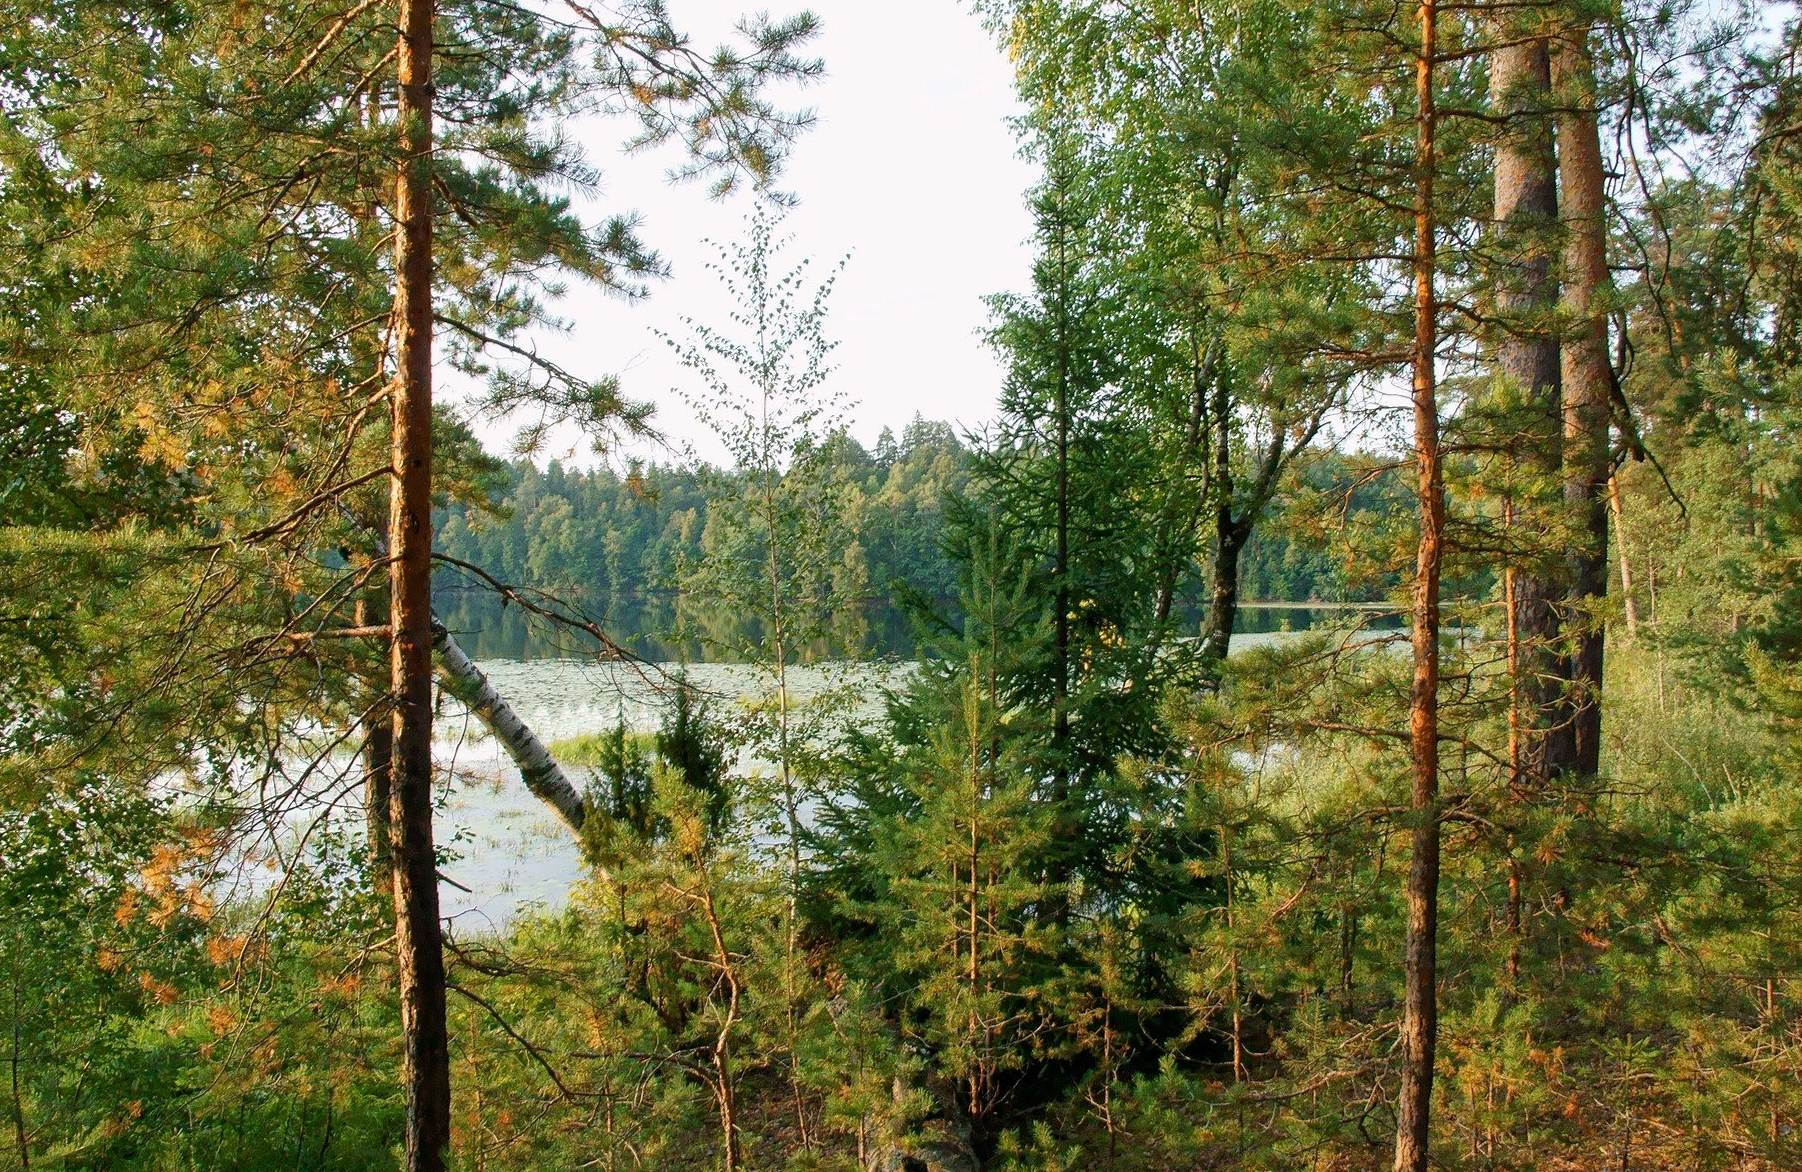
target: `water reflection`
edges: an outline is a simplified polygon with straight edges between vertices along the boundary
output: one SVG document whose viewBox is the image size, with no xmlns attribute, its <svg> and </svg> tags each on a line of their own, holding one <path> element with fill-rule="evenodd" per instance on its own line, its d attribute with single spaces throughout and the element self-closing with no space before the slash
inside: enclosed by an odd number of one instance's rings
<svg viewBox="0 0 1802 1172">
<path fill-rule="evenodd" d="M 606 729 L 619 720 L 636 729 L 654 729 L 674 662 L 686 661 L 689 681 L 705 693 L 719 715 L 768 691 L 768 678 L 751 664 L 714 662 L 722 649 L 755 645 L 755 623 L 723 614 L 688 620 L 689 635 L 674 639 L 663 633 L 680 624 L 655 612 L 607 622 L 613 636 L 651 664 L 598 662 L 584 636 L 559 630 L 485 597 L 440 601 L 440 614 L 514 708 L 546 742 Z M 482 735 L 481 726 L 452 706 L 438 722 L 437 758 L 450 769 L 440 817 L 440 835 L 456 855 L 444 872 L 457 886 L 442 889 L 445 911 L 465 934 L 499 929 L 526 908 L 557 909 L 584 872 L 574 841 L 559 821 L 525 792 L 499 746 Z M 891 609 L 862 616 L 864 661 L 820 661 L 791 673 L 791 687 L 798 700 L 848 685 L 854 700 L 843 712 L 845 719 L 867 719 L 878 713 L 882 686 L 894 680 L 914 654 L 904 618 Z M 1395 613 L 1357 615 L 1345 607 L 1245 607 L 1236 628 L 1234 648 L 1240 650 L 1355 617 L 1379 629 L 1395 629 L 1402 623 Z"/>
<path fill-rule="evenodd" d="M 440 836 L 456 856 L 442 871 L 455 885 L 440 890 L 445 913 L 463 933 L 494 931 L 528 907 L 556 909 L 584 873 L 574 839 L 557 817 L 525 791 L 499 744 L 484 735 L 480 724 L 450 703 L 438 722 L 435 757 L 448 776 L 439 815 Z M 483 660 L 482 669 L 532 729 L 547 743 L 612 728 L 618 721 L 635 730 L 652 730 L 658 725 L 676 666 L 598 662 L 591 658 Z M 799 706 L 832 689 L 838 722 L 869 721 L 881 711 L 882 689 L 907 667 L 894 663 L 833 661 L 790 670 L 788 691 Z M 702 664 L 683 667 L 683 675 L 716 715 L 729 715 L 733 706 L 763 697 L 771 685 L 765 672 L 747 664 Z M 737 763 L 740 770 L 755 769 L 757 762 L 745 751 Z M 591 777 L 587 767 L 569 768 L 579 785 Z"/>
<path fill-rule="evenodd" d="M 633 607 L 582 611 L 622 647 L 648 662 L 716 663 L 745 662 L 764 641 L 765 625 L 758 616 L 721 607 L 680 606 L 673 595 L 649 597 Z M 593 655 L 594 645 L 588 636 L 501 602 L 485 590 L 440 591 L 435 597 L 435 611 L 474 659 L 557 659 Z M 827 616 L 825 636 L 797 649 L 798 659 L 855 658 L 908 659 L 914 655 L 910 621 L 896 606 L 872 603 Z"/>
<path fill-rule="evenodd" d="M 620 645 L 647 662 L 716 663 L 743 662 L 764 640 L 763 622 L 756 616 L 730 610 L 680 605 L 673 594 L 642 599 L 635 607 L 587 612 Z M 492 593 L 480 590 L 444 590 L 434 600 L 438 614 L 477 661 L 566 659 L 593 656 L 594 646 L 588 637 L 511 606 L 504 606 Z M 830 617 L 829 636 L 801 649 L 801 660 L 845 657 L 905 661 L 918 655 L 912 624 L 907 615 L 889 603 L 873 602 Z M 1239 609 L 1234 635 L 1258 636 L 1310 630 L 1358 616 L 1377 629 L 1399 629 L 1402 619 L 1392 608 L 1359 604 L 1249 603 Z M 1176 616 L 1180 632 L 1197 634 L 1204 616 L 1196 610 Z"/>
</svg>

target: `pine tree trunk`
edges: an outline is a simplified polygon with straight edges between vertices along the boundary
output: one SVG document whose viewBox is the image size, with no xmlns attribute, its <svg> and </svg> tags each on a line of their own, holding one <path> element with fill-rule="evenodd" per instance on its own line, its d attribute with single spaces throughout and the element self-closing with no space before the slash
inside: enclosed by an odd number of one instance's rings
<svg viewBox="0 0 1802 1172">
<path fill-rule="evenodd" d="M 1586 28 L 1569 31 L 1557 44 L 1554 66 L 1562 110 L 1559 118 L 1560 174 L 1566 227 L 1564 304 L 1572 325 L 1563 345 L 1562 376 L 1564 391 L 1564 496 L 1583 533 L 1571 555 L 1569 605 L 1569 712 L 1562 726 L 1571 767 L 1583 774 L 1594 774 L 1599 767 L 1604 631 L 1600 612 L 1607 586 L 1608 517 L 1606 491 L 1611 471 L 1609 430 L 1614 376 L 1608 352 L 1607 296 L 1610 280 L 1606 254 L 1606 193 L 1596 109 L 1594 66 Z"/>
<path fill-rule="evenodd" d="M 406 1095 L 405 1152 L 408 1172 L 437 1172 L 445 1167 L 450 1133 L 450 1088 L 445 981 L 432 820 L 432 639 L 430 610 L 432 439 L 432 0 L 398 0 L 398 122 L 403 159 L 397 176 L 395 205 L 396 293 L 392 322 L 396 340 L 396 375 L 391 395 L 393 480 L 389 535 L 394 723 L 391 801 L 391 841 L 396 919 L 396 950 L 404 1048 L 403 1067 Z"/>
<path fill-rule="evenodd" d="M 1068 209 L 1060 188 L 1060 199 L 1055 226 L 1058 259 L 1056 368 L 1054 391 L 1054 590 L 1053 655 L 1054 659 L 1051 799 L 1054 837 L 1065 847 L 1051 856 L 1048 878 L 1052 888 L 1048 901 L 1049 921 L 1061 927 L 1069 921 L 1071 903 L 1066 889 L 1080 832 L 1071 811 L 1070 697 L 1072 681 L 1072 615 L 1070 526 L 1071 514 L 1069 463 L 1072 427 L 1070 389 L 1072 380 L 1070 299 L 1072 278 L 1070 269 Z"/>
<path fill-rule="evenodd" d="M 1413 666 L 1410 713 L 1413 838 L 1406 892 L 1407 916 L 1404 1007 L 1401 1032 L 1404 1060 L 1397 1115 L 1397 1138 L 1394 1167 L 1399 1172 L 1427 1172 L 1430 1149 L 1430 1113 L 1436 1046 L 1436 948 L 1440 837 L 1438 774 L 1439 591 L 1444 519 L 1444 487 L 1440 460 L 1435 358 L 1437 340 L 1435 226 L 1436 118 L 1434 87 L 1437 22 L 1436 0 L 1421 0 L 1418 13 L 1422 41 L 1416 63 L 1417 139 L 1414 258 L 1415 322 L 1412 364 L 1412 389 L 1419 511 L 1419 538 L 1414 593 L 1412 642 Z"/>
<path fill-rule="evenodd" d="M 1067 796 L 1070 769 L 1068 755 L 1071 634 L 1069 454 L 1071 426 L 1069 393 L 1071 377 L 1070 366 L 1069 274 L 1067 251 L 1068 225 L 1059 221 L 1058 230 L 1059 270 L 1057 368 L 1054 403 L 1055 423 L 1055 540 L 1054 643 L 1055 665 L 1054 744 L 1057 798 L 1060 805 Z"/>
<path fill-rule="evenodd" d="M 981 819 L 985 773 L 982 762 L 982 747 L 979 728 L 973 724 L 968 783 L 969 819 L 969 872 L 966 913 L 968 944 L 966 971 L 968 1009 L 966 1019 L 966 1035 L 973 1050 L 980 1056 L 988 1048 L 980 1038 L 982 1026 L 979 1008 L 979 995 L 981 976 Z M 980 1120 L 984 1107 L 982 1061 L 972 1061 L 968 1083 L 969 1111 L 973 1123 Z"/>
<path fill-rule="evenodd" d="M 1548 43 L 1542 38 L 1523 40 L 1509 17 L 1495 19 L 1491 30 L 1498 43 L 1491 60 L 1492 105 L 1509 119 L 1495 155 L 1493 246 L 1499 270 L 1494 301 L 1502 324 L 1495 355 L 1498 372 L 1528 405 L 1510 447 L 1522 455 L 1530 502 L 1556 485 L 1560 466 L 1560 373 L 1558 340 L 1550 320 L 1557 301 L 1552 238 L 1558 215 L 1552 116 L 1548 111 L 1551 86 Z M 1553 584 L 1539 567 L 1510 566 L 1511 678 L 1517 727 L 1516 786 L 1526 793 L 1540 792 L 1551 775 L 1569 764 L 1551 760 L 1561 689 Z M 1543 547 L 1548 500 L 1515 513 L 1526 529 L 1514 542 Z"/>
<path fill-rule="evenodd" d="M 366 726 L 362 754 L 364 765 L 364 792 L 368 859 L 372 875 L 379 877 L 387 875 L 391 865 L 389 845 L 390 839 L 391 769 L 394 741 L 394 729 L 391 714 L 384 711 L 372 718 Z"/>
</svg>

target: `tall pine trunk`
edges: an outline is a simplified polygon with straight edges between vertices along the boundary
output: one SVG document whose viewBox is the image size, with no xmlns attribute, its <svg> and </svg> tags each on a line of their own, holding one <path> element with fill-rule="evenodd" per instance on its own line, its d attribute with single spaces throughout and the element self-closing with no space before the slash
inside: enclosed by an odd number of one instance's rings
<svg viewBox="0 0 1802 1172">
<path fill-rule="evenodd" d="M 1564 446 L 1564 499 L 1581 531 L 1570 556 L 1567 620 L 1569 702 L 1560 730 L 1571 769 L 1593 775 L 1599 767 L 1604 631 L 1600 610 L 1607 589 L 1608 499 L 1613 373 L 1608 351 L 1607 296 L 1610 280 L 1606 254 L 1606 193 L 1596 109 L 1595 75 L 1587 28 L 1571 29 L 1558 41 L 1553 64 L 1560 99 L 1559 166 L 1566 229 L 1564 305 L 1569 322 L 1562 355 Z"/>
<path fill-rule="evenodd" d="M 1052 890 L 1048 901 L 1049 921 L 1061 927 L 1068 922 L 1071 908 L 1067 886 L 1081 833 L 1071 810 L 1072 763 L 1070 700 L 1073 670 L 1073 596 L 1071 590 L 1071 506 L 1070 453 L 1073 427 L 1071 393 L 1073 376 L 1070 303 L 1072 280 L 1069 238 L 1071 228 L 1065 176 L 1060 174 L 1055 219 L 1057 265 L 1053 459 L 1054 535 L 1053 707 L 1051 800 L 1055 835 L 1064 848 L 1052 855 L 1049 877 Z"/>
<path fill-rule="evenodd" d="M 378 883 L 391 867 L 390 850 L 391 763 L 393 758 L 394 732 L 392 715 L 385 710 L 371 718 L 365 728 L 362 755 L 364 766 L 364 794 L 367 854 L 372 876 L 372 890 L 379 890 Z"/>
<path fill-rule="evenodd" d="M 395 303 L 396 373 L 391 396 L 393 477 L 389 537 L 394 731 L 391 776 L 391 851 L 394 885 L 397 964 L 404 1047 L 403 1072 L 406 1094 L 406 1166 L 409 1172 L 435 1172 L 445 1167 L 450 1131 L 450 1085 L 445 983 L 432 818 L 432 638 L 430 605 L 432 448 L 432 112 L 433 0 L 398 0 L 398 124 L 402 156 L 395 191 Z"/>
<path fill-rule="evenodd" d="M 1436 976 L 1437 901 L 1440 861 L 1440 823 L 1438 800 L 1439 593 L 1445 506 L 1440 454 L 1435 359 L 1437 333 L 1435 223 L 1436 121 L 1434 82 L 1438 16 L 1436 0 L 1421 0 L 1418 10 L 1421 41 L 1416 63 L 1417 141 L 1413 274 L 1415 296 L 1412 386 L 1419 526 L 1412 637 L 1413 672 L 1410 711 L 1413 841 L 1406 891 L 1407 921 L 1404 1006 L 1401 1033 L 1404 1061 L 1398 1107 L 1395 1169 L 1399 1172 L 1425 1172 L 1429 1165 L 1430 1115 L 1437 1031 Z"/>
<path fill-rule="evenodd" d="M 1498 43 L 1491 57 L 1491 103 L 1508 121 L 1497 144 L 1494 167 L 1494 225 L 1491 244 L 1497 268 L 1495 300 L 1502 331 L 1494 352 L 1498 372 L 1525 400 L 1520 427 L 1510 445 L 1524 464 L 1529 499 L 1550 492 L 1559 477 L 1560 363 L 1558 341 L 1552 318 L 1558 300 L 1552 261 L 1557 205 L 1549 51 L 1545 38 L 1525 39 L 1506 15 L 1493 21 L 1492 34 Z M 1561 690 L 1553 584 L 1541 567 L 1510 565 L 1508 569 L 1509 663 L 1513 700 L 1512 787 L 1520 793 L 1540 793 L 1549 777 L 1569 762 L 1553 760 Z M 1545 545 L 1548 502 L 1514 511 L 1515 524 L 1527 527 L 1513 541 L 1537 552 Z"/>
</svg>

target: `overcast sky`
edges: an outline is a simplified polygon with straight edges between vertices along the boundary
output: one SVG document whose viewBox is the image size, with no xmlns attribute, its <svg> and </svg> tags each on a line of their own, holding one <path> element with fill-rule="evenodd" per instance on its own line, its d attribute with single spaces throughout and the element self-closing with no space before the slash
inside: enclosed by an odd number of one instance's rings
<svg viewBox="0 0 1802 1172">
<path fill-rule="evenodd" d="M 826 78 L 788 95 L 817 112 L 818 123 L 799 141 L 780 186 L 800 197 L 786 224 L 796 238 L 795 251 L 823 265 L 850 254 L 832 302 L 829 332 L 838 339 L 836 387 L 854 398 L 853 431 L 870 443 L 884 425 L 898 429 L 916 414 L 974 425 L 992 416 L 1000 370 L 978 334 L 987 317 L 985 295 L 1024 287 L 1028 279 L 1030 227 L 1023 196 L 1035 173 L 1020 157 L 1007 120 L 1016 112 L 1009 63 L 964 0 L 919 0 L 904 6 L 857 0 L 811 0 L 824 28 L 812 48 L 826 62 Z M 571 336 L 541 339 L 541 350 L 584 376 L 619 373 L 630 396 L 655 403 L 659 427 L 679 442 L 692 441 L 703 456 L 717 457 L 673 390 L 687 378 L 655 331 L 677 331 L 682 315 L 719 321 L 726 305 L 715 277 L 702 267 L 715 253 L 706 242 L 740 238 L 750 195 L 713 200 L 700 183 L 672 186 L 664 177 L 675 155 L 624 156 L 618 148 L 631 126 L 601 123 L 577 128 L 604 177 L 599 197 L 584 204 L 591 218 L 627 209 L 642 214 L 642 239 L 663 255 L 673 272 L 645 300 L 629 305 L 574 286 L 559 311 L 576 326 Z M 770 0 L 669 0 L 673 20 L 711 48 L 751 3 L 780 15 L 794 9 Z M 585 440 L 572 434 L 558 436 L 542 455 L 592 462 Z M 499 448 L 511 430 L 484 433 Z M 667 452 L 637 452 L 668 460 Z"/>
</svg>

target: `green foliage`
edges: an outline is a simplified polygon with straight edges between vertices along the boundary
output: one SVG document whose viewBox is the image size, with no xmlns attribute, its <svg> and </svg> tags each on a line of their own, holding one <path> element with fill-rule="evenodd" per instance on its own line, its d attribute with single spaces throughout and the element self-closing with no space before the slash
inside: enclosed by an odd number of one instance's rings
<svg viewBox="0 0 1802 1172">
<path fill-rule="evenodd" d="M 1017 690 L 1021 657 L 1044 642 L 1045 624 L 1019 576 L 990 561 L 975 567 L 960 637 L 945 641 L 889 705 L 891 738 L 859 745 L 850 799 L 821 820 L 830 831 L 821 851 L 830 861 L 825 884 L 809 892 L 834 918 L 852 917 L 866 939 L 853 973 L 902 1002 L 895 1016 L 931 1057 L 931 1070 L 956 1088 L 957 1109 L 979 1128 L 993 1128 L 993 1115 L 1046 1042 L 1047 1010 L 1033 990 L 1053 973 L 1063 945 L 1050 909 L 1055 809 L 1042 790 L 1045 727 Z"/>
<path fill-rule="evenodd" d="M 1032 287 L 992 307 L 1008 374 L 998 425 L 970 444 L 925 421 L 862 450 L 829 383 L 828 277 L 784 261 L 779 217 L 765 205 L 717 269 L 741 304 L 674 343 L 733 465 L 571 470 L 493 460 L 458 418 L 439 421 L 441 549 L 469 565 L 752 662 L 759 694 L 729 709 L 677 675 L 655 733 L 615 726 L 552 747 L 593 784 L 581 848 L 590 871 L 563 910 L 449 936 L 457 1158 L 475 1168 L 1356 1168 L 1388 1163 L 1410 843 L 1409 666 L 1397 634 L 1350 621 L 1223 660 L 1175 635 L 1215 586 L 1291 598 L 1397 595 L 1414 532 L 1379 401 L 1406 322 L 1414 28 L 1392 4 L 985 3 L 1013 53 L 1039 185 Z M 358 840 L 359 736 L 382 712 L 380 649 L 340 636 L 377 594 L 387 436 L 376 408 L 390 295 L 383 183 L 396 161 L 380 81 L 392 31 L 375 8 L 36 2 L 0 28 L 0 293 L 0 506 L 0 1162 L 25 1168 L 389 1168 L 403 1120 L 389 923 Z M 1604 119 L 1644 151 L 1615 193 L 1621 454 L 1613 545 L 1602 769 L 1523 794 L 1511 763 L 1511 654 L 1494 599 L 1500 565 L 1555 565 L 1570 529 L 1556 502 L 1507 528 L 1501 502 L 1554 495 L 1505 465 L 1521 402 L 1486 378 L 1490 12 L 1444 13 L 1440 280 L 1454 538 L 1442 649 L 1436 1163 L 1463 1168 L 1791 1168 L 1802 1140 L 1802 796 L 1797 789 L 1802 614 L 1796 27 L 1769 53 L 1670 6 L 1547 8 L 1545 21 L 1599 20 Z M 578 109 L 630 111 L 645 143 L 679 140 L 695 173 L 764 185 L 805 115 L 783 113 L 766 84 L 811 77 L 811 16 L 746 23 L 738 48 L 698 52 L 649 0 L 563 19 L 500 4 L 443 1 L 437 255 L 446 356 L 485 385 L 484 409 L 578 418 L 603 440 L 644 424 L 615 379 L 546 367 L 515 342 L 548 318 L 558 271 L 636 296 L 662 269 L 626 219 L 585 224 L 570 192 L 595 178 L 561 129 Z M 846 689 L 799 696 L 789 669 L 859 650 L 869 594 L 904 596 L 921 651 L 862 722 Z M 1646 62 L 1697 61 L 1689 82 Z M 1360 448 L 1323 439 L 1342 416 Z M 1693 149 L 1707 167 L 1652 167 Z"/>
<path fill-rule="evenodd" d="M 66 794 L 0 819 L 8 864 L 0 873 L 0 894 L 10 911 L 0 935 L 0 971 L 7 973 L 10 1091 L 8 1165 L 72 1167 L 386 1167 L 402 1104 L 387 1072 L 390 1005 L 380 969 L 355 953 L 372 926 L 370 907 L 351 876 L 348 896 L 329 871 L 303 866 L 291 879 L 293 898 L 260 924 L 244 909 L 215 908 L 223 837 L 182 821 L 167 804 L 134 797 L 89 776 Z"/>
<path fill-rule="evenodd" d="M 554 461 L 542 470 L 524 461 L 511 466 L 489 509 L 451 502 L 439 523 L 439 547 L 450 556 L 486 567 L 499 577 L 554 592 L 607 621 L 611 629 L 651 650 L 669 649 L 668 657 L 750 657 L 769 635 L 764 606 L 733 606 L 697 574 L 707 558 L 723 559 L 735 512 L 753 491 L 753 473 L 696 466 L 631 465 L 623 475 L 607 467 L 575 472 Z M 949 503 L 968 483 L 971 455 L 949 426 L 918 420 L 871 453 L 842 432 L 828 437 L 811 469 L 832 486 L 840 531 L 832 557 L 820 556 L 812 572 L 832 605 L 820 632 L 801 642 L 808 657 L 893 644 L 895 622 L 881 607 L 897 592 L 946 598 L 955 592 L 955 573 L 940 541 Z M 553 643 L 555 632 L 527 632 L 525 617 L 504 610 L 478 586 L 471 587 L 447 569 L 437 582 L 437 609 L 478 654 L 520 655 Z"/>
<path fill-rule="evenodd" d="M 561 738 L 546 747 L 562 766 L 586 768 L 591 776 L 590 808 L 600 811 L 612 823 L 641 838 L 667 832 L 668 828 L 654 819 L 654 777 L 663 770 L 700 797 L 709 833 L 721 833 L 730 810 L 732 791 L 728 775 L 729 745 L 727 731 L 713 718 L 709 706 L 683 674 L 673 677 L 659 728 L 653 733 L 628 730 L 623 714 L 609 730 Z"/>
<path fill-rule="evenodd" d="M 698 693 L 683 673 L 675 677 L 663 723 L 656 736 L 656 750 L 681 782 L 700 797 L 709 834 L 721 833 L 731 812 L 731 788 L 728 774 L 729 744 L 725 732 L 715 720 L 706 701 Z"/>
<path fill-rule="evenodd" d="M 703 559 L 705 535 L 728 524 L 714 513 L 714 492 L 736 500 L 746 491 L 737 473 L 715 469 L 645 464 L 577 471 L 554 460 L 542 468 L 523 460 L 504 466 L 492 491 L 455 495 L 437 519 L 437 547 L 450 557 L 486 568 L 504 580 L 546 590 L 604 621 L 611 634 L 647 655 L 675 660 L 743 657 L 768 637 L 763 620 L 684 588 L 684 574 Z M 835 634 L 808 647 L 815 658 L 839 649 L 878 655 L 911 653 L 914 634 L 905 612 L 910 597 L 948 605 L 957 597 L 959 568 L 945 540 L 959 498 L 973 492 L 978 460 L 949 425 L 918 420 L 866 450 L 848 435 L 833 436 L 827 450 L 847 538 L 840 560 L 850 577 L 831 566 Z M 1378 461 L 1319 450 L 1275 498 L 1283 508 L 1254 532 L 1241 565 L 1242 593 L 1247 600 L 1365 602 L 1392 594 L 1398 578 L 1357 556 L 1379 520 L 1397 513 L 1394 478 L 1370 475 Z M 484 585 L 446 566 L 436 581 L 435 610 L 477 657 L 520 658 L 578 650 L 564 634 L 497 600 Z M 1172 607 L 1178 625 L 1193 627 L 1202 612 L 1201 579 L 1194 575 L 1178 583 Z"/>
</svg>

